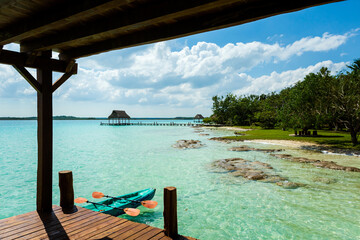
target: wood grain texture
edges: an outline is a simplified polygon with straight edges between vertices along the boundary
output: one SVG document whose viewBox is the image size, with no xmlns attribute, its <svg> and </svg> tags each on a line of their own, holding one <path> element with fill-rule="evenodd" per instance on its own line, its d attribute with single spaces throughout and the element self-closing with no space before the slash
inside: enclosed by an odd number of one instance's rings
<svg viewBox="0 0 360 240">
<path fill-rule="evenodd" d="M 101 213 L 95 212 L 81 207 L 77 207 L 78 211 L 70 214 L 64 213 L 60 207 L 54 205 L 52 213 L 42 215 L 35 211 L 5 219 L 0 220 L 0 239 L 61 239 L 129 239 L 171 239 L 166 237 L 162 229 L 152 227 L 148 225 L 134 222 L 121 218 L 115 217 Z M 192 240 L 193 238 L 180 236 L 180 239 L 187 239 Z"/>
<path fill-rule="evenodd" d="M 35 0 L 1 0 L 0 5 L 0 45 L 15 42 L 20 43 L 21 52 L 33 52 L 49 50 L 59 51 L 64 58 L 78 58 L 103 52 L 167 40 L 199 33 L 233 26 L 284 13 L 296 11 L 310 7 L 333 2 L 338 2 L 343 0 L 296 0 L 292 1 L 284 0 L 174 0 L 79 0 L 75 1 L 69 0 L 56 1 L 52 0 L 47 1 Z"/>
</svg>

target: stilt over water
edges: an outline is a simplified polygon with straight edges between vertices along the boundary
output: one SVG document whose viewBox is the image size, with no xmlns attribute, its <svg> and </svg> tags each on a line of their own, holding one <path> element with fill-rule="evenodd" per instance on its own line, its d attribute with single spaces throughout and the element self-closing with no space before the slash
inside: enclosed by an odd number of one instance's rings
<svg viewBox="0 0 360 240">
<path fill-rule="evenodd" d="M 145 126 L 188 126 L 192 127 L 199 126 L 199 127 L 204 125 L 202 124 L 190 123 L 175 123 L 177 122 L 164 123 L 152 122 L 154 123 L 145 122 L 127 123 L 105 123 L 101 122 L 100 125 L 109 126 L 121 126 L 128 125 Z"/>
</svg>

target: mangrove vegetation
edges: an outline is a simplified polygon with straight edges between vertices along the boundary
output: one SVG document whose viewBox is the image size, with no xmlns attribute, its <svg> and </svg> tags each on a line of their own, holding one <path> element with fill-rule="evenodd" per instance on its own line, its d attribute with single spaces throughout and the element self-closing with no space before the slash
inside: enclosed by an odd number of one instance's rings
<svg viewBox="0 0 360 240">
<path fill-rule="evenodd" d="M 349 65 L 347 70 L 334 75 L 325 67 L 321 68 L 319 72 L 306 75 L 304 79 L 289 87 L 282 90 L 278 93 L 274 92 L 267 94 L 243 96 L 237 96 L 230 93 L 225 96 L 215 96 L 212 98 L 213 102 L 213 115 L 209 118 L 204 119 L 204 122 L 210 122 L 221 124 L 243 126 L 259 126 L 265 129 L 272 129 L 274 128 L 299 130 L 306 131 L 310 129 L 321 130 L 321 129 L 340 130 L 345 130 L 349 132 L 351 137 L 351 141 L 353 145 L 358 145 L 358 134 L 360 130 L 360 58 Z"/>
</svg>

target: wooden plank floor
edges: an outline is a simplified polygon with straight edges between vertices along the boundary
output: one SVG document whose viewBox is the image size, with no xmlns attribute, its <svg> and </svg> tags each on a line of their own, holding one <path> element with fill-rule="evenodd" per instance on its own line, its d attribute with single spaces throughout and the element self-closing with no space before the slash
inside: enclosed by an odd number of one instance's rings
<svg viewBox="0 0 360 240">
<path fill-rule="evenodd" d="M 63 239 L 101 239 L 105 240 L 114 239 L 140 239 L 163 240 L 172 239 L 164 235 L 164 230 L 150 226 L 145 224 L 137 223 L 124 219 L 92 211 L 81 207 L 77 207 L 78 211 L 70 214 L 63 213 L 60 207 L 53 205 L 53 213 L 41 216 L 35 211 L 5 219 L 0 220 L 0 240 L 11 239 L 50 239 L 54 240 Z M 186 239 L 193 240 L 194 238 L 181 236 L 180 239 Z"/>
</svg>

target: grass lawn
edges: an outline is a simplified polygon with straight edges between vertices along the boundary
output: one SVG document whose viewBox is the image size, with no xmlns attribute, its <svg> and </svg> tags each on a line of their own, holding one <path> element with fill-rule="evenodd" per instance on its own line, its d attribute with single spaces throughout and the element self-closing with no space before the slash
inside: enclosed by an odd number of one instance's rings
<svg viewBox="0 0 360 240">
<path fill-rule="evenodd" d="M 261 129 L 257 128 L 250 131 L 242 132 L 246 135 L 225 137 L 229 139 L 248 140 L 260 139 L 263 140 L 293 140 L 300 141 L 313 142 L 324 145 L 323 144 L 336 148 L 340 148 L 360 150 L 360 145 L 353 147 L 350 134 L 346 132 L 338 132 L 322 130 L 318 130 L 318 135 L 320 136 L 315 137 L 311 136 L 307 137 L 293 136 L 289 136 L 290 134 L 294 134 L 294 131 L 283 131 L 280 129 Z M 240 128 L 244 128 L 249 129 L 250 127 L 239 126 Z"/>
</svg>

